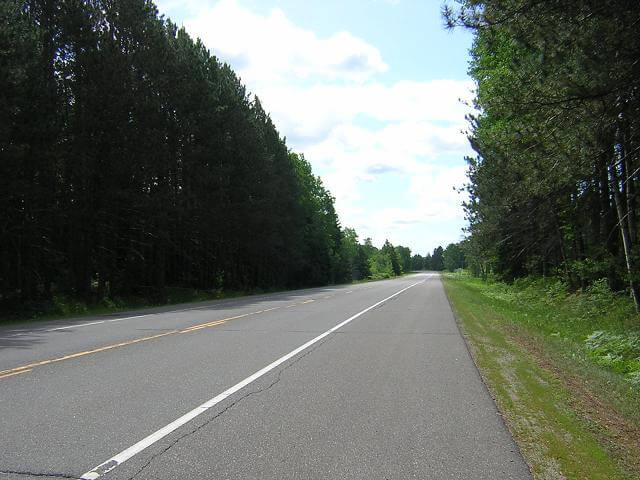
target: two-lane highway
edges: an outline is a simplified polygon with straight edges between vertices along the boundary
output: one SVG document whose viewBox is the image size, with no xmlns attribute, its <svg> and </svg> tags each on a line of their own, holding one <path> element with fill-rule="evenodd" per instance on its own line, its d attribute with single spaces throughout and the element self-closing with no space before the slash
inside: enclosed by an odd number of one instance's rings
<svg viewBox="0 0 640 480">
<path fill-rule="evenodd" d="M 437 274 L 421 274 L 383 282 L 308 290 L 159 309 L 121 315 L 0 328 L 0 478 L 197 479 L 343 478 L 402 479 L 409 478 L 530 479 L 529 473 L 478 374 L 458 330 Z"/>
</svg>

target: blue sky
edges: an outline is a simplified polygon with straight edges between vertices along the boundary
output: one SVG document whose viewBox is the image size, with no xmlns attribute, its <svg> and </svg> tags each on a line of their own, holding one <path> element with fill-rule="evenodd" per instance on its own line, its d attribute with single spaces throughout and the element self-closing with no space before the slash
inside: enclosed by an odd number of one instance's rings
<svg viewBox="0 0 640 480">
<path fill-rule="evenodd" d="M 200 37 L 215 56 L 231 64 L 251 92 L 258 96 L 290 148 L 304 154 L 336 199 L 336 208 L 343 226 L 355 228 L 361 239 L 371 237 L 378 247 L 388 238 L 393 244 L 407 246 L 421 255 L 461 239 L 464 224 L 461 195 L 452 190 L 465 182 L 463 156 L 472 154 L 464 133 L 467 108 L 459 99 L 470 100 L 472 84 L 466 74 L 471 35 L 462 31 L 447 32 L 442 25 L 440 0 L 305 0 L 158 0 L 158 10 L 186 29 L 194 37 Z"/>
</svg>

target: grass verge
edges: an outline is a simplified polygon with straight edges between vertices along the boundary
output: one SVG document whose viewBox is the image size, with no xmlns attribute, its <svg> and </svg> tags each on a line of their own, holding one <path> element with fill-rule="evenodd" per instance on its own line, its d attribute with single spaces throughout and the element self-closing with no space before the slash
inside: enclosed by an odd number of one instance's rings
<svg viewBox="0 0 640 480">
<path fill-rule="evenodd" d="M 535 479 L 640 479 L 640 389 L 634 380 L 634 337 L 637 333 L 638 316 L 628 309 L 626 298 L 611 298 L 604 290 L 570 294 L 556 283 L 530 280 L 511 285 L 496 282 L 484 283 L 463 274 L 444 275 L 445 288 L 476 363 L 503 416 L 530 467 Z M 604 332 L 595 335 L 609 340 L 594 341 L 594 332 Z"/>
</svg>

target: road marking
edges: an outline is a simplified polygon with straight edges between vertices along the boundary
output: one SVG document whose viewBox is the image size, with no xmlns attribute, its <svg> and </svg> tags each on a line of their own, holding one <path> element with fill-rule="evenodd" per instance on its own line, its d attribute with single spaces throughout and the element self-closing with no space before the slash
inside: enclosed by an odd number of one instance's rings
<svg viewBox="0 0 640 480">
<path fill-rule="evenodd" d="M 213 305 L 203 305 L 205 306 L 192 307 L 181 309 L 171 310 L 138 315 L 131 316 L 112 319 L 108 319 L 84 323 L 51 328 L 49 329 L 38 329 L 20 332 L 9 335 L 0 336 L 0 338 L 9 338 L 31 334 L 42 332 L 49 332 L 89 326 L 122 321 L 146 317 L 150 316 L 184 312 L 189 311 L 206 309 L 211 307 Z M 265 297 L 257 297 L 256 300 L 261 299 Z M 274 309 L 281 308 L 283 307 L 275 307 Z M 337 289 L 328 289 L 331 290 L 339 290 Z M 271 309 L 267 309 L 266 311 L 270 311 Z M 255 312 L 259 314 L 263 312 Z"/>
<path fill-rule="evenodd" d="M 177 313 L 183 311 L 181 310 L 175 310 L 177 311 L 164 312 L 160 312 L 147 314 L 132 316 L 113 319 L 106 320 L 103 322 L 108 323 L 117 322 L 127 320 L 146 317 L 148 316 L 157 315 L 165 313 Z"/>
<path fill-rule="evenodd" d="M 227 319 L 222 319 L 224 320 L 220 320 L 207 323 L 190 327 L 179 331 L 179 333 L 189 333 L 198 330 L 215 326 L 220 325 L 226 323 Z"/>
<path fill-rule="evenodd" d="M 81 476 L 81 480 L 94 480 L 109 472 L 124 462 L 136 455 L 190 421 L 213 407 L 225 399 L 266 374 L 288 360 L 352 321 L 373 309 L 416 285 L 425 282 L 422 280 L 402 289 L 388 297 L 366 308 L 283 356 L 216 396 L 153 433 L 106 461 L 93 468 Z"/>
<path fill-rule="evenodd" d="M 24 373 L 30 372 L 32 370 L 30 369 L 23 369 L 23 370 L 5 374 L 4 375 L 0 375 L 0 379 L 2 379 L 13 376 L 18 375 Z"/>
<path fill-rule="evenodd" d="M 176 310 L 178 311 L 153 313 L 133 316 L 119 318 L 113 319 L 109 319 L 91 322 L 80 324 L 69 325 L 61 327 L 57 327 L 49 329 L 44 330 L 45 332 L 49 332 L 83 327 L 88 326 L 106 323 L 110 323 L 139 318 L 155 315 L 163 313 L 169 313 L 180 312 L 180 310 Z M 41 330 L 37 330 L 33 332 L 43 331 Z"/>
<path fill-rule="evenodd" d="M 196 325 L 180 330 L 173 330 L 159 334 L 135 339 L 105 346 L 90 350 L 75 353 L 52 359 L 45 360 L 1 371 L 0 372 L 0 378 L 23 372 L 23 370 L 46 365 L 80 357 L 134 344 L 167 336 L 179 333 L 187 333 L 209 327 L 220 325 L 230 320 L 246 316 L 251 314 L 245 314 L 215 321 Z"/>
<path fill-rule="evenodd" d="M 123 321 L 156 315 L 160 315 L 205 309 L 211 307 L 211 305 L 206 305 L 204 306 L 192 307 L 188 308 L 150 313 L 125 317 L 95 321 L 79 324 L 69 325 L 60 327 L 56 327 L 48 329 L 41 329 L 31 330 L 24 332 L 20 332 L 8 335 L 1 336 L 0 338 L 8 338 L 43 332 L 47 332 L 58 331 L 89 326 Z M 336 291 L 341 289 L 335 288 L 326 290 L 330 291 Z M 276 307 L 273 309 L 281 308 L 291 308 L 289 307 Z M 344 293 L 351 293 L 354 291 L 348 291 Z M 302 302 L 306 304 L 310 302 Z M 271 309 L 267 309 L 266 311 L 270 311 Z"/>
<path fill-rule="evenodd" d="M 308 299 L 310 300 L 307 300 L 303 302 L 301 302 L 301 304 L 305 304 L 310 303 L 315 301 L 312 299 Z"/>
<path fill-rule="evenodd" d="M 88 326 L 92 325 L 101 324 L 106 322 L 106 320 L 101 320 L 103 321 L 88 322 L 88 323 L 58 327 L 45 330 L 45 331 L 49 332 L 63 330 L 73 328 Z"/>
<path fill-rule="evenodd" d="M 199 330 L 224 324 L 228 321 L 277 309 L 282 307 L 277 307 L 268 309 L 252 312 L 209 322 L 195 325 L 179 330 L 173 330 L 156 335 L 140 338 L 105 346 L 90 350 L 76 353 L 57 358 L 45 360 L 1 371 L 0 372 L 0 379 L 20 373 L 25 369 L 29 369 L 79 357 L 97 353 L 154 339 L 169 335 L 180 333 L 188 333 Z M 73 328 L 72 325 L 67 327 L 60 327 L 57 329 Z M 115 319 L 119 321 L 125 319 Z M 94 323 L 104 323 L 104 321 Z"/>
<path fill-rule="evenodd" d="M 94 349 L 67 355 L 65 356 L 33 363 L 26 365 L 2 371 L 0 371 L 0 375 L 4 375 L 4 374 L 18 371 L 59 362 L 92 354 L 109 350 L 116 348 L 133 344 L 173 334 L 178 333 L 177 329 L 172 331 L 127 341 L 101 347 Z"/>
</svg>

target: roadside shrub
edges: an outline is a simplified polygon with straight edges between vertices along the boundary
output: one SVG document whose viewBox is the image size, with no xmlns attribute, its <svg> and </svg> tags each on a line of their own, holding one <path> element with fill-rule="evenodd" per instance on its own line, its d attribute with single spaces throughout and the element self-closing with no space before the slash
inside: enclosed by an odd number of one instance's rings
<svg viewBox="0 0 640 480">
<path fill-rule="evenodd" d="M 65 295 L 54 295 L 53 299 L 53 303 L 55 308 L 55 312 L 65 316 L 69 316 L 87 313 L 88 310 L 86 304 L 85 304 Z"/>
<path fill-rule="evenodd" d="M 640 316 L 636 313 L 632 302 L 624 292 L 612 292 L 604 278 L 595 281 L 587 288 L 572 293 L 564 282 L 556 278 L 524 277 L 509 284 L 502 282 L 483 282 L 479 279 L 461 278 L 484 296 L 493 300 L 492 305 L 496 312 L 511 312 L 508 316 L 514 322 L 550 337 L 556 337 L 567 345 L 572 344 L 589 355 L 596 364 L 621 374 L 635 387 L 640 389 Z"/>
<path fill-rule="evenodd" d="M 609 332 L 602 330 L 597 330 L 587 337 L 585 344 L 589 353 L 595 360 L 598 364 L 612 369 L 620 373 L 625 374 L 630 382 L 636 386 L 640 387 L 640 333 L 632 333 L 618 334 Z"/>
</svg>

